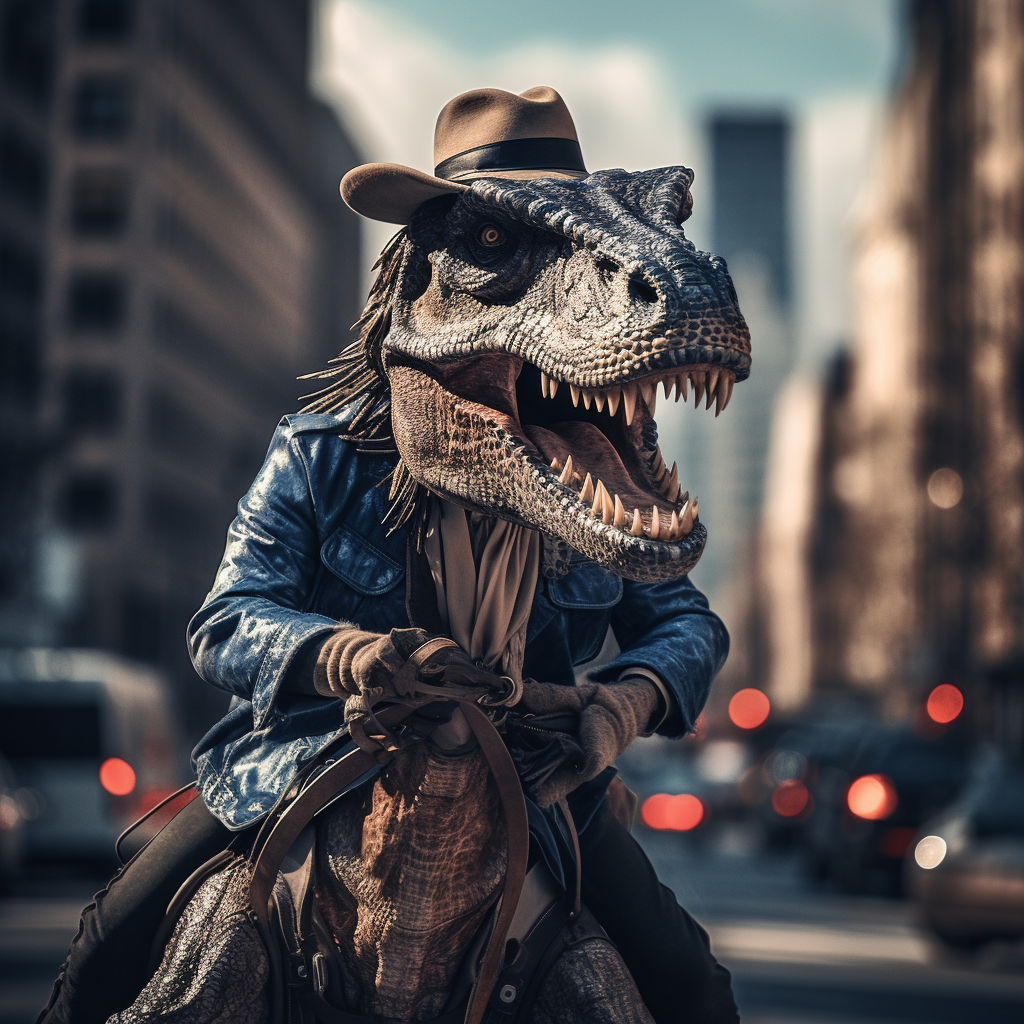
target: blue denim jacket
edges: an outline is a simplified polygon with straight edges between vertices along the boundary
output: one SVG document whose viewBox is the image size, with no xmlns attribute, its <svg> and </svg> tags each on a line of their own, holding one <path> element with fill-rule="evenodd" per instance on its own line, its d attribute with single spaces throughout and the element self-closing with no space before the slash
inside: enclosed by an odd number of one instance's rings
<svg viewBox="0 0 1024 1024">
<path fill-rule="evenodd" d="M 386 488 L 377 486 L 393 468 L 391 458 L 361 453 L 337 436 L 347 420 L 343 414 L 286 416 L 273 437 L 264 466 L 240 504 L 211 593 L 187 627 L 192 664 L 202 678 L 234 695 L 228 713 L 199 743 L 192 755 L 201 793 L 210 810 L 231 829 L 245 828 L 267 814 L 299 769 L 343 732 L 340 700 L 296 695 L 280 685 L 303 644 L 334 629 L 340 619 L 378 633 L 409 624 L 406 602 L 406 530 L 385 533 Z M 612 680 L 627 666 L 645 666 L 658 674 L 672 690 L 679 708 L 675 732 L 690 731 L 728 651 L 728 633 L 701 593 L 686 578 L 654 585 L 625 581 L 590 562 L 578 562 L 565 577 L 540 581 L 528 625 L 524 677 L 573 684 L 574 667 L 597 656 L 610 623 L 623 653 L 592 676 L 598 680 Z M 611 775 L 577 792 L 574 812 L 593 810 Z"/>
</svg>

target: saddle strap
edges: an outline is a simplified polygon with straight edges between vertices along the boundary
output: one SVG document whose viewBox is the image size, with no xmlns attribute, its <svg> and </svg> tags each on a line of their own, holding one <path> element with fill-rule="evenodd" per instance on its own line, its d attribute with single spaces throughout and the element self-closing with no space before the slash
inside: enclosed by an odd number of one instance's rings
<svg viewBox="0 0 1024 1024">
<path fill-rule="evenodd" d="M 462 711 L 480 746 L 496 784 L 506 820 L 508 850 L 506 876 L 497 919 L 484 952 L 476 982 L 471 993 L 464 1024 L 481 1024 L 491 991 L 501 969 L 506 935 L 511 925 L 523 886 L 528 864 L 529 828 L 525 801 L 517 772 L 503 740 L 490 719 L 472 700 L 456 696 L 453 701 Z M 372 753 L 358 746 L 312 780 L 275 818 L 261 833 L 251 855 L 252 872 L 250 902 L 258 928 L 266 941 L 271 941 L 270 897 L 282 862 L 301 832 L 318 811 L 367 772 L 392 760 L 397 750 L 380 748 Z M 420 708 L 421 703 L 391 705 L 376 716 L 384 726 L 393 726 Z"/>
</svg>

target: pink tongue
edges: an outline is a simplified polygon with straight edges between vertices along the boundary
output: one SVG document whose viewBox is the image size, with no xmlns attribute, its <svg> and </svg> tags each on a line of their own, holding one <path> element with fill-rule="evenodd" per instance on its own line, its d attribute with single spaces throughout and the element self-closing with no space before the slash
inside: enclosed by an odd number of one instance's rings
<svg viewBox="0 0 1024 1024">
<path fill-rule="evenodd" d="M 660 507 L 670 511 L 673 507 L 664 498 L 642 491 L 634 484 L 616 450 L 597 426 L 584 421 L 568 421 L 551 425 L 552 429 L 529 424 L 523 424 L 523 430 L 549 463 L 556 458 L 563 466 L 568 455 L 572 454 L 575 470 L 583 479 L 589 471 L 595 484 L 601 480 L 612 495 L 618 494 L 627 509 L 638 508 L 643 512 L 656 502 Z"/>
</svg>

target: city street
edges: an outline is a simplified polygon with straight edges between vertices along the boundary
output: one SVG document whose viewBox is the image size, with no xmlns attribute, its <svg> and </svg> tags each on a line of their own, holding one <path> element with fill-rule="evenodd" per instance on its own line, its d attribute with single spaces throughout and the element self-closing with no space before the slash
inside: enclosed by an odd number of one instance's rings
<svg viewBox="0 0 1024 1024">
<path fill-rule="evenodd" d="M 912 910 L 906 903 L 838 896 L 809 890 L 788 861 L 758 859 L 721 850 L 698 853 L 687 846 L 685 837 L 641 831 L 641 837 L 664 880 L 673 886 L 682 903 L 709 929 L 717 956 L 733 971 L 744 1024 L 1016 1024 L 1024 1018 L 1024 951 L 1003 948 L 962 955 L 945 951 L 914 925 Z M 102 882 L 84 879 L 55 881 L 30 878 L 0 902 L 0 1024 L 31 1024 L 48 993 L 50 982 L 76 929 L 80 908 Z"/>
</svg>

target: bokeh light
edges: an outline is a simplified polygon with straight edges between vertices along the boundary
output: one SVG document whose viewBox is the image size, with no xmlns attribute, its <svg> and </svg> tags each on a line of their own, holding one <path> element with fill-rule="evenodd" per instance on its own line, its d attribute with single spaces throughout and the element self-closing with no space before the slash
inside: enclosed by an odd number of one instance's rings
<svg viewBox="0 0 1024 1024">
<path fill-rule="evenodd" d="M 947 845 L 943 838 L 933 835 L 923 837 L 917 844 L 914 853 L 915 860 L 920 867 L 927 870 L 935 869 L 946 857 Z"/>
<path fill-rule="evenodd" d="M 853 814 L 866 820 L 881 820 L 890 816 L 897 807 L 898 797 L 891 780 L 886 776 L 878 774 L 870 774 L 859 777 L 851 784 L 847 793 L 847 805 Z"/>
<path fill-rule="evenodd" d="M 809 811 L 812 800 L 811 795 L 804 783 L 797 779 L 789 779 L 779 784 L 772 793 L 771 804 L 774 811 L 782 817 L 791 818 L 797 817 Z"/>
<path fill-rule="evenodd" d="M 733 724 L 744 730 L 752 730 L 758 728 L 767 720 L 770 710 L 770 703 L 768 697 L 761 691 L 755 688 L 740 689 L 731 699 L 728 708 L 729 717 Z"/>
<path fill-rule="evenodd" d="M 699 798 L 691 794 L 670 795 L 662 793 L 650 796 L 643 803 L 641 809 L 641 818 L 645 825 L 654 830 L 688 831 L 700 824 L 704 817 L 704 807 Z"/>
<path fill-rule="evenodd" d="M 932 504 L 941 509 L 949 509 L 954 507 L 960 502 L 963 492 L 963 482 L 961 476 L 954 470 L 950 468 L 939 468 L 932 473 L 927 483 L 927 494 Z"/>
<path fill-rule="evenodd" d="M 963 709 L 964 702 L 962 693 L 955 685 L 943 683 L 937 686 L 930 692 L 926 702 L 927 715 L 935 722 L 942 724 L 948 724 L 957 718 Z"/>
<path fill-rule="evenodd" d="M 115 796 L 126 796 L 134 790 L 136 783 L 135 771 L 125 760 L 115 757 L 110 757 L 102 763 L 99 770 L 99 777 L 101 785 L 106 791 Z"/>
</svg>

